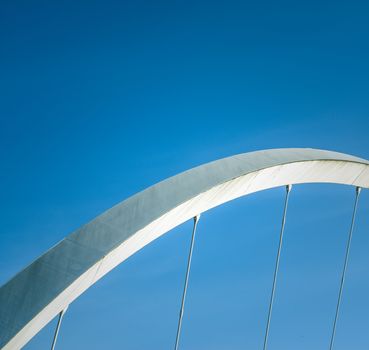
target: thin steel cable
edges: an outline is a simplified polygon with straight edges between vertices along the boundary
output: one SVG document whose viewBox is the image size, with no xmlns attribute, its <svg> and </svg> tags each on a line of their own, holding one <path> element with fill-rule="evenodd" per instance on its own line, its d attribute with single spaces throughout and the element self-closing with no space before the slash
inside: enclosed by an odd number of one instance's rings
<svg viewBox="0 0 369 350">
<path fill-rule="evenodd" d="M 197 225 L 200 218 L 200 214 L 194 217 L 194 222 L 191 241 L 189 254 L 188 256 L 187 267 L 184 286 L 179 317 L 177 331 L 175 345 L 174 350 L 178 350 L 181 331 L 182 322 L 184 311 L 185 301 L 187 292 L 189 276 L 190 272 L 192 258 L 193 250 L 195 239 Z"/>
<path fill-rule="evenodd" d="M 340 286 L 338 298 L 337 302 L 335 315 L 332 332 L 329 349 L 332 350 L 333 348 L 334 341 L 336 330 L 337 323 L 339 312 L 341 301 L 343 290 L 345 279 L 345 277 L 348 261 L 350 249 L 352 237 L 355 221 L 358 203 L 359 197 L 361 191 L 361 187 L 356 187 L 356 193 L 354 207 L 352 215 L 351 223 L 349 232 L 349 236 L 347 242 L 346 248 L 345 257 L 342 273 Z"/>
<path fill-rule="evenodd" d="M 67 308 L 66 308 L 60 312 L 57 324 L 55 331 L 51 348 L 51 350 L 54 350 L 55 348 L 56 343 L 60 328 L 63 317 L 65 312 L 66 312 Z"/>
<path fill-rule="evenodd" d="M 283 237 L 286 219 L 289 197 L 290 192 L 292 188 L 292 185 L 286 185 L 286 191 L 285 202 L 284 206 L 282 222 L 278 249 L 275 266 L 273 281 L 272 289 L 271 294 L 269 306 L 267 322 L 265 332 L 263 349 L 266 350 L 267 348 L 268 338 L 270 326 L 271 317 L 272 313 L 274 298 L 278 273 L 281 250 L 283 241 Z"/>
</svg>

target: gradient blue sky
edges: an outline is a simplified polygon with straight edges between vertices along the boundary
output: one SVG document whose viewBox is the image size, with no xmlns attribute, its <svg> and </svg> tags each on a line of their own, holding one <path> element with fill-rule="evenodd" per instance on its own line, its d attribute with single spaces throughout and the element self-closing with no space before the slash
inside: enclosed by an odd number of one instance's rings
<svg viewBox="0 0 369 350">
<path fill-rule="evenodd" d="M 369 3 L 365 1 L 258 1 L 0 1 L 0 220 L 0 285 L 63 237 L 116 203 L 158 181 L 194 166 L 229 155 L 260 149 L 283 147 L 315 147 L 351 153 L 369 159 Z M 261 349 L 285 190 L 279 188 L 240 199 L 204 214 L 199 226 L 182 335 L 181 350 Z M 295 187 L 292 194 L 270 335 L 270 350 L 296 350 L 327 349 L 331 330 L 354 194 L 353 188 L 331 185 L 304 185 Z M 190 235 L 191 223 L 186 223 L 139 252 L 103 279 L 70 306 L 62 326 L 57 349 L 170 349 L 173 345 Z M 335 349 L 369 349 L 369 304 L 369 193 L 364 191 L 361 199 Z M 49 348 L 55 324 L 54 320 L 26 346 L 27 350 Z"/>
</svg>

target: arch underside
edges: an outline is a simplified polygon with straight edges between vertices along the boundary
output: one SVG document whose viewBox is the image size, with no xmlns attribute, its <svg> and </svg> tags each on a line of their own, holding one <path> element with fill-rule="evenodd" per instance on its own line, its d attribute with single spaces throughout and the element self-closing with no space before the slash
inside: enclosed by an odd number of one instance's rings
<svg viewBox="0 0 369 350">
<path fill-rule="evenodd" d="M 312 183 L 333 183 L 357 186 L 365 188 L 369 188 L 369 161 L 335 152 L 307 149 L 280 149 L 248 153 L 227 158 L 200 166 L 168 179 L 153 186 L 120 203 L 65 238 L 0 288 L 0 349 L 20 349 L 50 321 L 87 289 L 115 267 L 143 247 L 170 230 L 198 214 L 229 201 L 248 194 L 271 188 L 289 184 Z"/>
</svg>

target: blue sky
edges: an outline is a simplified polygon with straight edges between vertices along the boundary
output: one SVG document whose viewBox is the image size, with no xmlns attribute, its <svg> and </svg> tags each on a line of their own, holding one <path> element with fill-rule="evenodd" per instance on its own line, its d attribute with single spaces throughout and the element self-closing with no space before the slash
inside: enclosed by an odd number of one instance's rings
<svg viewBox="0 0 369 350">
<path fill-rule="evenodd" d="M 158 2 L 140 1 L 2 1 L 0 14 L 0 199 L 0 285 L 69 233 L 118 202 L 158 181 L 197 165 L 233 154 L 268 148 L 291 147 L 310 147 L 337 150 L 369 159 L 369 4 L 364 1 L 185 1 Z M 242 198 L 204 214 L 199 225 L 180 349 L 261 349 L 283 204 L 284 189 L 279 188 Z M 186 223 L 139 252 L 113 271 L 71 305 L 63 323 L 57 349 L 169 349 L 173 346 L 192 223 Z M 353 188 L 333 185 L 304 185 L 295 187 L 292 193 L 270 334 L 269 349 L 327 349 L 331 330 L 354 194 Z M 369 194 L 363 190 L 359 209 L 335 349 L 367 349 L 369 345 L 368 325 L 369 257 Z M 26 346 L 27 350 L 49 348 L 55 320 Z"/>
</svg>

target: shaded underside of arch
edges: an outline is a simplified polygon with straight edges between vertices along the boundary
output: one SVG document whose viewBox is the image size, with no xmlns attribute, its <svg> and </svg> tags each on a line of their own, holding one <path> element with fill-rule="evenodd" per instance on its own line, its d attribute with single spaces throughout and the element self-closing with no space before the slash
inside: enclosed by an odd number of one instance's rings
<svg viewBox="0 0 369 350">
<path fill-rule="evenodd" d="M 241 154 L 216 161 L 197 167 L 167 179 L 139 193 L 116 205 L 68 236 L 19 273 L 0 288 L 0 349 L 18 349 L 23 346 L 63 309 L 103 276 L 134 253 L 160 236 L 196 215 L 238 197 L 262 190 L 289 184 L 308 183 L 335 183 L 369 188 L 369 161 L 341 153 L 312 149 L 275 149 Z"/>
</svg>

